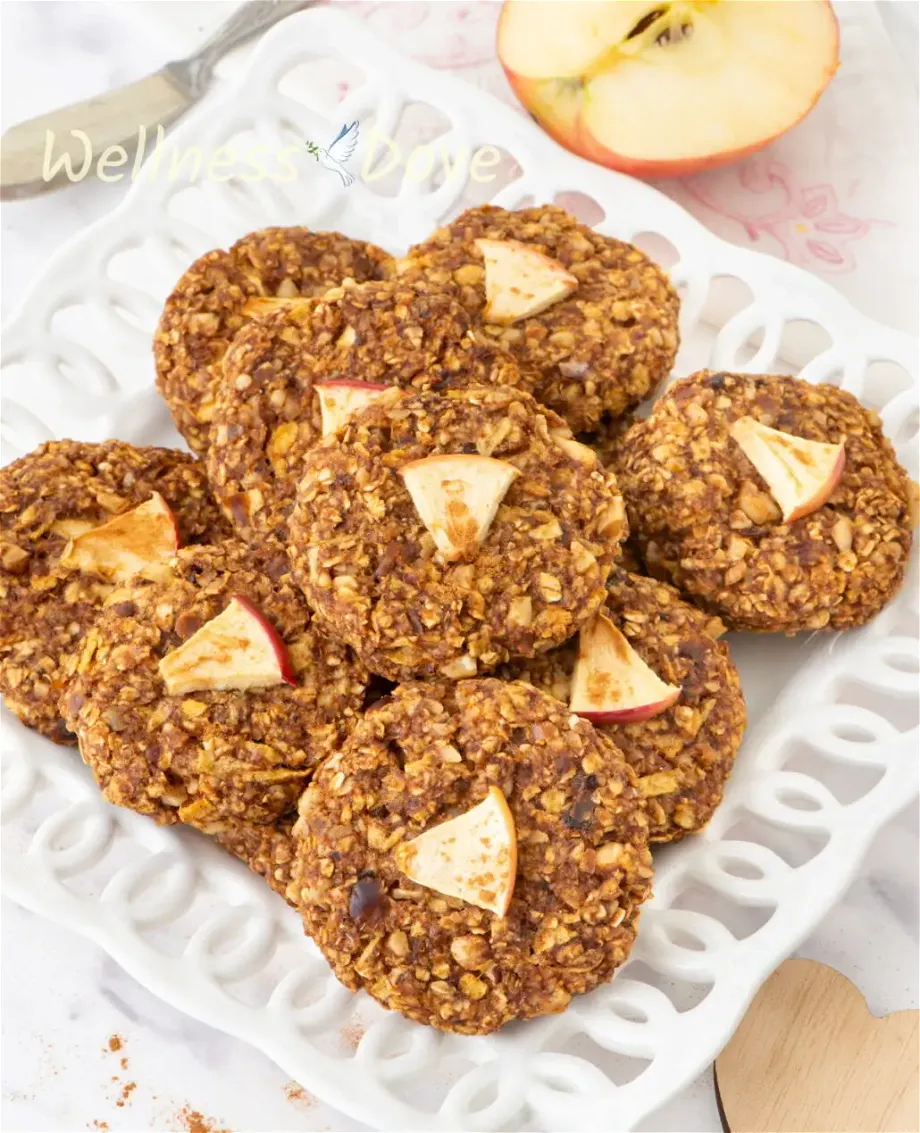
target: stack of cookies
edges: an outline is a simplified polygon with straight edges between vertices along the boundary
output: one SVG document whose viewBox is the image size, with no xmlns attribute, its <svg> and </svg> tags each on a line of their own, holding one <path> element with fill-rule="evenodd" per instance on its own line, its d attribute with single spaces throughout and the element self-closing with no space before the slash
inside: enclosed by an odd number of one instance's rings
<svg viewBox="0 0 920 1133">
<path fill-rule="evenodd" d="M 158 387 L 193 455 L 120 443 L 51 442 L 0 471 L 0 689 L 21 722 L 59 743 L 77 744 L 107 799 L 164 823 L 190 824 L 245 861 L 294 906 L 341 981 L 417 1021 L 471 1035 L 563 1008 L 573 996 L 608 980 L 628 956 L 652 882 L 651 846 L 698 833 L 718 807 L 745 729 L 745 702 L 723 629 L 788 632 L 850 628 L 869 620 L 900 587 L 911 545 L 911 487 L 875 415 L 843 391 L 786 377 L 701 372 L 671 385 L 643 421 L 631 417 L 670 372 L 678 345 L 678 298 L 663 272 L 636 248 L 594 232 L 554 205 L 511 212 L 487 206 L 469 210 L 397 261 L 380 249 L 335 233 L 270 227 L 195 262 L 170 294 L 154 342 Z"/>
</svg>

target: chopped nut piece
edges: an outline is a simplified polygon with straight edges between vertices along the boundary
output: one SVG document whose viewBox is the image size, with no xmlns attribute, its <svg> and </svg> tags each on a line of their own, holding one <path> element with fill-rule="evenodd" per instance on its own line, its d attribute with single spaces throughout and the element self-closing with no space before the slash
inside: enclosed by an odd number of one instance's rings
<svg viewBox="0 0 920 1133">
<path fill-rule="evenodd" d="M 638 780 L 638 786 L 641 793 L 646 797 L 653 797 L 670 793 L 677 789 L 679 783 L 677 777 L 671 772 L 657 772 L 643 777 Z"/>
<path fill-rule="evenodd" d="M 744 481 L 739 498 L 740 507 L 751 521 L 760 525 L 779 521 L 782 516 L 779 506 L 769 494 L 759 489 L 750 481 Z"/>
<path fill-rule="evenodd" d="M 831 530 L 831 535 L 834 542 L 840 551 L 850 551 L 852 547 L 853 529 L 851 521 L 845 516 L 841 516 L 834 524 Z"/>
</svg>

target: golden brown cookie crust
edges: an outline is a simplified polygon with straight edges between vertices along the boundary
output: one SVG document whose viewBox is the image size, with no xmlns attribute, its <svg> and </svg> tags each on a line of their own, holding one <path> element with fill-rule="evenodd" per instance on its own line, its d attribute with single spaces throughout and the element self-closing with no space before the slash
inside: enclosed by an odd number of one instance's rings
<svg viewBox="0 0 920 1133">
<path fill-rule="evenodd" d="M 685 603 L 672 586 L 616 569 L 608 582 L 606 611 L 642 659 L 668 684 L 682 686 L 677 704 L 647 721 L 623 725 L 594 725 L 614 742 L 638 776 L 638 788 L 647 802 L 651 842 L 674 841 L 704 828 L 719 804 L 745 730 L 746 711 L 739 675 L 725 643 L 714 639 L 722 630 L 720 622 Z M 578 644 L 572 641 L 559 650 L 532 660 L 512 663 L 501 672 L 510 679 L 525 680 L 567 704 Z"/>
<path fill-rule="evenodd" d="M 206 453 L 215 398 L 221 379 L 221 361 L 233 337 L 249 319 L 244 310 L 247 301 L 261 297 L 313 297 L 351 278 L 359 281 L 382 278 L 391 271 L 393 261 L 387 253 L 373 245 L 332 232 L 314 232 L 302 227 L 272 227 L 248 234 L 227 250 L 217 249 L 202 256 L 185 272 L 166 302 L 153 342 L 158 385 L 179 430 L 195 453 Z"/>
<path fill-rule="evenodd" d="M 866 623 L 900 588 L 912 544 L 908 481 L 875 413 L 861 406 L 853 395 L 829 385 L 813 385 L 791 377 L 701 371 L 669 387 L 646 421 L 637 423 L 623 440 L 617 471 L 626 497 L 631 528 L 649 572 L 672 581 L 697 604 L 721 617 L 732 628 L 790 633 L 820 629 L 845 629 Z M 764 481 L 728 434 L 734 420 L 749 414 L 768 426 L 814 441 L 845 444 L 846 460 L 842 477 L 828 501 L 811 514 L 785 525 Z"/>
<path fill-rule="evenodd" d="M 292 830 L 295 816 L 290 814 L 271 824 L 257 824 L 244 819 L 223 819 L 213 839 L 225 850 L 245 863 L 255 873 L 264 879 L 271 889 L 286 899 L 291 879 L 294 851 Z"/>
<path fill-rule="evenodd" d="M 470 317 L 457 302 L 446 294 L 428 293 L 395 280 L 334 288 L 318 299 L 254 319 L 236 336 L 224 360 L 224 381 L 217 399 L 208 458 L 209 476 L 223 509 L 244 539 L 268 533 L 283 537 L 305 454 L 321 437 L 319 398 L 313 383 L 332 379 L 359 381 L 421 390 L 459 388 L 471 385 L 518 385 L 522 378 L 511 356 L 475 341 L 470 333 Z"/>
<path fill-rule="evenodd" d="M 343 430 L 305 455 L 298 503 L 290 519 L 290 549 L 296 573 L 311 604 L 337 635 L 352 645 L 371 670 L 396 681 L 422 675 L 470 676 L 487 671 L 511 656 L 530 656 L 561 644 L 599 608 L 604 598 L 604 584 L 626 529 L 614 475 L 561 449 L 554 435 L 571 438 L 562 420 L 519 390 L 484 388 L 381 399 L 352 417 Z M 484 542 L 455 563 L 443 563 L 398 473 L 409 462 L 442 453 L 477 453 L 510 463 L 520 472 L 506 493 Z"/>
<path fill-rule="evenodd" d="M 214 835 L 222 832 L 224 819 L 270 824 L 291 811 L 316 765 L 338 748 L 361 708 L 368 674 L 346 647 L 327 639 L 314 624 L 304 599 L 291 581 L 284 549 L 269 542 L 256 549 L 229 541 L 213 547 L 190 548 L 179 553 L 169 581 L 138 584 L 115 595 L 98 623 L 87 635 L 74 679 L 62 703 L 69 727 L 77 734 L 82 755 L 109 801 L 149 815 L 161 823 L 185 822 Z M 248 599 L 269 620 L 286 644 L 298 684 L 243 691 L 203 691 L 169 697 L 158 671 L 158 661 L 224 609 L 235 594 Z"/>
<path fill-rule="evenodd" d="M 537 246 L 580 280 L 575 292 L 540 314 L 507 327 L 480 324 L 479 334 L 510 351 L 533 382 L 535 397 L 564 417 L 575 433 L 595 431 L 605 419 L 616 418 L 653 393 L 670 369 L 678 347 L 678 297 L 664 273 L 639 249 L 590 229 L 559 207 L 548 205 L 511 212 L 489 205 L 472 208 L 413 248 L 397 267 L 403 278 L 454 289 L 468 309 L 479 319 L 485 303 L 483 257 L 473 241 L 479 238 L 515 240 Z"/>
<path fill-rule="evenodd" d="M 59 566 L 59 560 L 78 523 L 85 529 L 99 525 L 161 493 L 178 520 L 181 542 L 202 542 L 230 533 L 212 498 L 202 465 L 186 453 L 160 448 L 138 448 L 119 441 L 91 444 L 67 440 L 49 442 L 0 470 L 0 687 L 7 706 L 26 724 L 59 743 L 74 743 L 58 712 L 58 701 L 68 678 L 73 656 L 114 585 L 92 575 Z"/>
<path fill-rule="evenodd" d="M 509 1021 L 562 1011 L 571 998 L 609 979 L 631 951 L 641 903 L 650 895 L 651 870 L 645 814 L 632 772 L 612 743 L 553 699 L 522 683 L 485 680 L 405 684 L 367 713 L 339 754 L 326 762 L 301 800 L 291 897 L 299 906 L 307 929 L 347 988 L 364 988 L 383 1005 L 438 1028 L 468 1034 L 489 1033 Z M 394 864 L 394 847 L 483 800 L 490 786 L 502 789 L 514 818 L 518 852 L 516 886 L 505 918 L 411 882 Z"/>
</svg>

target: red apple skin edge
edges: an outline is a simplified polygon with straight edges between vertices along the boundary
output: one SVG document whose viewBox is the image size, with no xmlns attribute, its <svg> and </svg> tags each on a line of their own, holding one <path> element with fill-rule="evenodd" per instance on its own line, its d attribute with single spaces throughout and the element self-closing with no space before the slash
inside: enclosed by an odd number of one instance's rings
<svg viewBox="0 0 920 1133">
<path fill-rule="evenodd" d="M 280 675 L 283 682 L 296 688 L 298 684 L 286 645 L 271 624 L 257 607 L 242 595 L 233 595 L 232 600 L 236 601 L 241 607 L 255 619 L 269 640 L 279 663 Z"/>
<path fill-rule="evenodd" d="M 683 177 L 734 163 L 762 150 L 801 122 L 813 110 L 834 75 L 829 73 L 826 81 L 797 120 L 780 132 L 744 147 L 718 153 L 690 158 L 662 161 L 635 159 L 612 153 L 595 141 L 578 120 L 574 136 L 567 136 L 552 124 L 538 118 L 539 127 L 558 143 L 571 152 L 605 167 L 642 179 L 662 179 Z M 499 61 L 516 96 L 528 114 L 533 100 L 529 96 L 530 88 L 546 80 L 530 80 L 509 70 L 502 60 L 500 48 L 502 31 L 506 10 L 504 5 L 498 24 L 496 48 Z M 831 8 L 835 36 L 834 55 L 839 58 L 839 23 Z"/>
<path fill-rule="evenodd" d="M 679 686 L 664 700 L 648 705 L 643 705 L 619 710 L 591 711 L 580 711 L 575 714 L 594 724 L 608 724 L 621 725 L 641 722 L 660 714 L 675 704 L 681 695 L 682 690 Z"/>
<path fill-rule="evenodd" d="M 842 448 L 839 454 L 834 468 L 825 486 L 814 496 L 809 500 L 799 505 L 784 522 L 791 523 L 812 513 L 820 508 L 832 495 L 839 483 L 845 466 L 846 448 Z"/>
</svg>

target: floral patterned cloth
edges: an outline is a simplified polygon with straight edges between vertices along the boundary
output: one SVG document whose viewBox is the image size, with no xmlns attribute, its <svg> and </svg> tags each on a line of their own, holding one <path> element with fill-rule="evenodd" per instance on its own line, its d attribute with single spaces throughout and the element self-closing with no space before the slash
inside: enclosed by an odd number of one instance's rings
<svg viewBox="0 0 920 1133">
<path fill-rule="evenodd" d="M 916 94 L 872 3 L 846 1 L 835 5 L 841 27 L 841 69 L 813 112 L 798 127 L 760 153 L 734 165 L 683 179 L 658 182 L 658 186 L 724 239 L 781 257 L 830 279 L 863 312 L 906 330 L 917 329 L 918 285 L 914 252 L 918 243 Z M 451 71 L 513 105 L 518 105 L 495 57 L 496 27 L 501 4 L 492 0 L 371 2 L 364 0 L 338 0 L 399 49 L 432 67 Z"/>
</svg>

